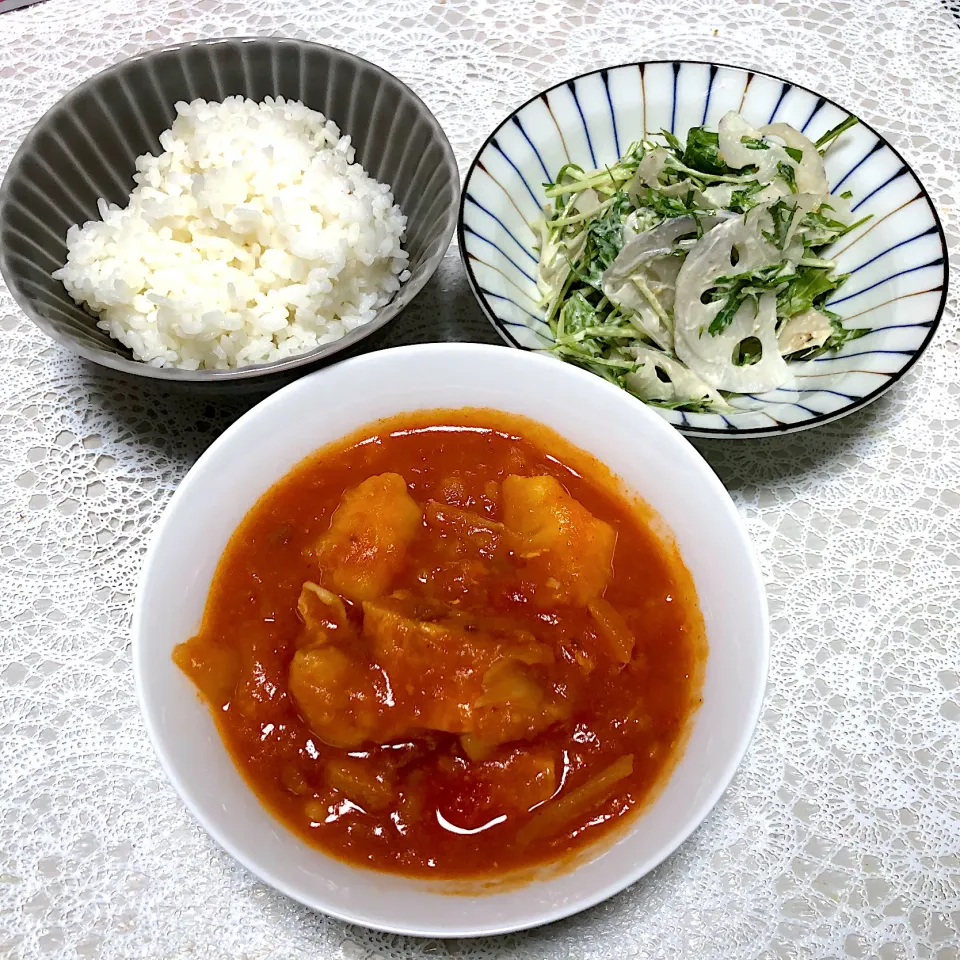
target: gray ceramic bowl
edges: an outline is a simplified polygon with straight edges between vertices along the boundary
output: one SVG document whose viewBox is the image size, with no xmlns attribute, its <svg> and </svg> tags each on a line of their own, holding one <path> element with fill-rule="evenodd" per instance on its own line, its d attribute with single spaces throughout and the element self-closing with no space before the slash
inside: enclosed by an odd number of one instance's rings
<svg viewBox="0 0 960 960">
<path fill-rule="evenodd" d="M 277 38 L 235 38 L 192 42 L 137 56 L 103 71 L 75 88 L 39 120 L 22 143 L 0 187 L 0 273 L 20 307 L 42 330 L 75 353 L 110 368 L 130 374 L 169 381 L 249 385 L 251 378 L 288 379 L 293 368 L 314 364 L 353 345 L 388 322 L 410 303 L 435 271 L 448 246 L 456 222 L 459 186 L 456 162 L 446 135 L 424 103 L 404 84 L 381 68 L 343 51 L 310 42 Z M 389 184 L 408 221 L 405 248 L 410 256 L 410 279 L 372 321 L 335 342 L 286 360 L 223 371 L 156 368 L 134 360 L 128 349 L 97 328 L 95 319 L 70 298 L 62 284 L 50 276 L 66 259 L 65 234 L 70 225 L 98 218 L 97 198 L 125 205 L 132 189 L 137 155 L 160 152 L 158 137 L 174 121 L 176 101 L 219 100 L 236 93 L 260 101 L 271 95 L 297 100 L 333 119 L 352 139 L 358 160 L 375 179 Z"/>
</svg>

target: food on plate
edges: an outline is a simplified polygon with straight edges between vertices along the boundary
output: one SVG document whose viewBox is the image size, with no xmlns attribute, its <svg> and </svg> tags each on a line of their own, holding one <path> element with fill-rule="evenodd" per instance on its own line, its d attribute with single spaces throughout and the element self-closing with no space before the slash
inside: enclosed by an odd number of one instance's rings
<svg viewBox="0 0 960 960">
<path fill-rule="evenodd" d="M 680 754 L 699 698 L 707 646 L 693 583 L 674 546 L 657 535 L 649 509 L 628 497 L 604 466 L 534 421 L 485 409 L 416 412 L 377 422 L 311 456 L 271 488 L 243 519 L 220 559 L 199 633 L 176 648 L 173 658 L 203 694 L 235 764 L 267 809 L 307 842 L 344 861 L 408 875 L 462 878 L 498 875 L 575 854 L 622 824 L 662 785 Z"/>
<path fill-rule="evenodd" d="M 849 117 L 814 143 L 785 122 L 752 127 L 735 111 L 721 118 L 716 132 L 703 126 L 690 129 L 685 144 L 664 130 L 661 142 L 636 141 L 614 165 L 586 172 L 575 164 L 564 165 L 545 192 L 549 199 L 540 228 L 538 285 L 555 339 L 554 353 L 610 380 L 650 404 L 694 412 L 729 410 L 728 395 L 765 392 L 790 381 L 787 359 L 805 359 L 863 335 L 868 329 L 848 326 L 826 303 L 847 277 L 838 274 L 826 248 L 870 218 L 853 218 L 848 193 L 830 194 L 821 156 L 857 120 Z"/>
<path fill-rule="evenodd" d="M 187 369 L 228 369 L 283 359 L 334 341 L 371 320 L 407 278 L 408 254 L 400 247 L 407 224 L 388 187 L 371 178 L 355 160 L 349 136 L 341 136 L 337 124 L 298 102 L 268 97 L 261 104 L 235 96 L 220 102 L 177 103 L 173 127 L 160 135 L 161 155 L 144 154 L 136 160 L 135 187 L 125 208 L 99 200 L 100 219 L 67 231 L 67 263 L 52 275 L 62 281 L 71 297 L 99 317 L 97 325 L 130 349 L 136 359 L 154 366 Z"/>
</svg>

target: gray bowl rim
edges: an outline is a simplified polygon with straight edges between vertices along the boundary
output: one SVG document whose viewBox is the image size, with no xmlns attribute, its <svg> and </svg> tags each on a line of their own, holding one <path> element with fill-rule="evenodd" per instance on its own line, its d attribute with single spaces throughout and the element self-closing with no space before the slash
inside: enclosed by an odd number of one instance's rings
<svg viewBox="0 0 960 960">
<path fill-rule="evenodd" d="M 410 289 L 410 302 L 396 309 L 395 298 L 379 309 L 374 319 L 348 333 L 337 341 L 319 346 L 308 352 L 280 360 L 225 370 L 207 369 L 192 371 L 169 367 L 154 367 L 144 362 L 90 348 L 61 333 L 58 327 L 34 309 L 32 299 L 15 285 L 4 247 L 0 244 L 0 275 L 14 300 L 27 317 L 48 336 L 71 352 L 102 366 L 125 373 L 162 381 L 204 383 L 259 378 L 313 364 L 347 349 L 381 328 L 409 305 L 435 273 L 448 249 L 456 227 L 460 181 L 456 157 L 445 132 L 433 112 L 407 84 L 382 67 L 340 48 L 303 39 L 272 36 L 236 36 L 193 40 L 146 50 L 108 66 L 75 86 L 54 103 L 31 127 L 14 155 L 0 184 L 0 222 L 4 217 L 10 185 L 17 177 L 39 134 L 67 102 L 136 62 L 197 47 L 229 46 L 258 43 L 274 47 L 310 48 L 333 53 L 370 69 L 400 86 L 423 111 L 444 152 L 444 161 L 452 172 L 453 196 L 441 233 L 444 240 L 438 251 L 425 260 L 426 269 L 416 282 L 407 281 L 404 287 Z"/>
<path fill-rule="evenodd" d="M 556 83 L 534 94 L 516 107 L 492 130 L 476 151 L 463 179 L 457 222 L 457 244 L 471 291 L 482 311 L 503 341 L 513 348 L 526 350 L 506 332 L 491 310 L 479 287 L 466 252 L 463 219 L 468 185 L 482 154 L 504 126 L 524 108 L 546 94 L 582 78 L 630 66 L 643 66 L 655 64 L 696 64 L 738 71 L 747 74 L 767 77 L 790 87 L 802 90 L 836 107 L 843 112 L 858 119 L 859 124 L 872 133 L 895 155 L 915 179 L 928 205 L 934 220 L 943 255 L 943 280 L 940 300 L 934 320 L 924 340 L 901 369 L 869 394 L 835 411 L 793 424 L 735 430 L 700 428 L 674 424 L 675 429 L 689 437 L 701 439 L 742 439 L 777 436 L 804 431 L 842 418 L 870 404 L 903 378 L 913 367 L 929 346 L 940 325 L 946 306 L 949 289 L 949 252 L 940 214 L 923 181 L 897 148 L 871 124 L 833 99 L 802 84 L 765 71 L 719 61 L 677 58 L 630 61 L 591 69 Z"/>
</svg>

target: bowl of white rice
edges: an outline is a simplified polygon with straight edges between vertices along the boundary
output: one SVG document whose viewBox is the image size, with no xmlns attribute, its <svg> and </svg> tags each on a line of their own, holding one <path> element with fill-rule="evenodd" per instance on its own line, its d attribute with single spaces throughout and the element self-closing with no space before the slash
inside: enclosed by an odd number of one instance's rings
<svg viewBox="0 0 960 960">
<path fill-rule="evenodd" d="M 280 38 L 242 38 L 191 42 L 138 56 L 107 69 L 74 89 L 40 119 L 22 143 L 0 188 L 0 273 L 21 308 L 49 336 L 89 360 L 128 374 L 170 381 L 250 385 L 253 378 L 281 381 L 350 348 L 394 318 L 426 284 L 447 248 L 456 222 L 459 182 L 453 150 L 437 121 L 417 95 L 391 74 L 355 56 L 320 44 Z"/>
</svg>

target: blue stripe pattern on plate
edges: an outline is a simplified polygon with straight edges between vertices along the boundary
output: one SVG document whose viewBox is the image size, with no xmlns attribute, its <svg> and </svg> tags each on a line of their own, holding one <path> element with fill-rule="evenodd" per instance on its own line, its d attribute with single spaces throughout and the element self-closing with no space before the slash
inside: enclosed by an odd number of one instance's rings
<svg viewBox="0 0 960 960">
<path fill-rule="evenodd" d="M 691 124 L 715 124 L 727 110 L 738 110 L 754 125 L 777 121 L 791 123 L 814 141 L 849 115 L 826 97 L 772 76 L 716 64 L 669 61 L 605 68 L 557 85 L 523 105 L 490 136 L 467 174 L 461 211 L 460 244 L 471 285 L 486 313 L 507 342 L 518 348 L 542 350 L 553 335 L 544 321 L 534 266 L 538 259 L 535 209 L 546 204 L 543 185 L 568 161 L 590 169 L 616 160 L 626 145 L 665 128 L 684 138 Z M 831 304 L 852 327 L 871 327 L 871 334 L 849 342 L 836 353 L 790 364 L 793 381 L 764 395 L 733 397 L 729 414 L 655 410 L 685 433 L 702 436 L 747 436 L 801 429 L 834 419 L 871 400 L 902 375 L 928 343 L 942 314 L 946 281 L 946 253 L 940 221 L 926 191 L 900 155 L 865 123 L 848 130 L 826 155 L 825 164 L 832 191 L 851 191 L 851 209 L 872 219 L 842 239 L 826 254 L 837 260 L 838 271 L 853 275 Z"/>
</svg>

